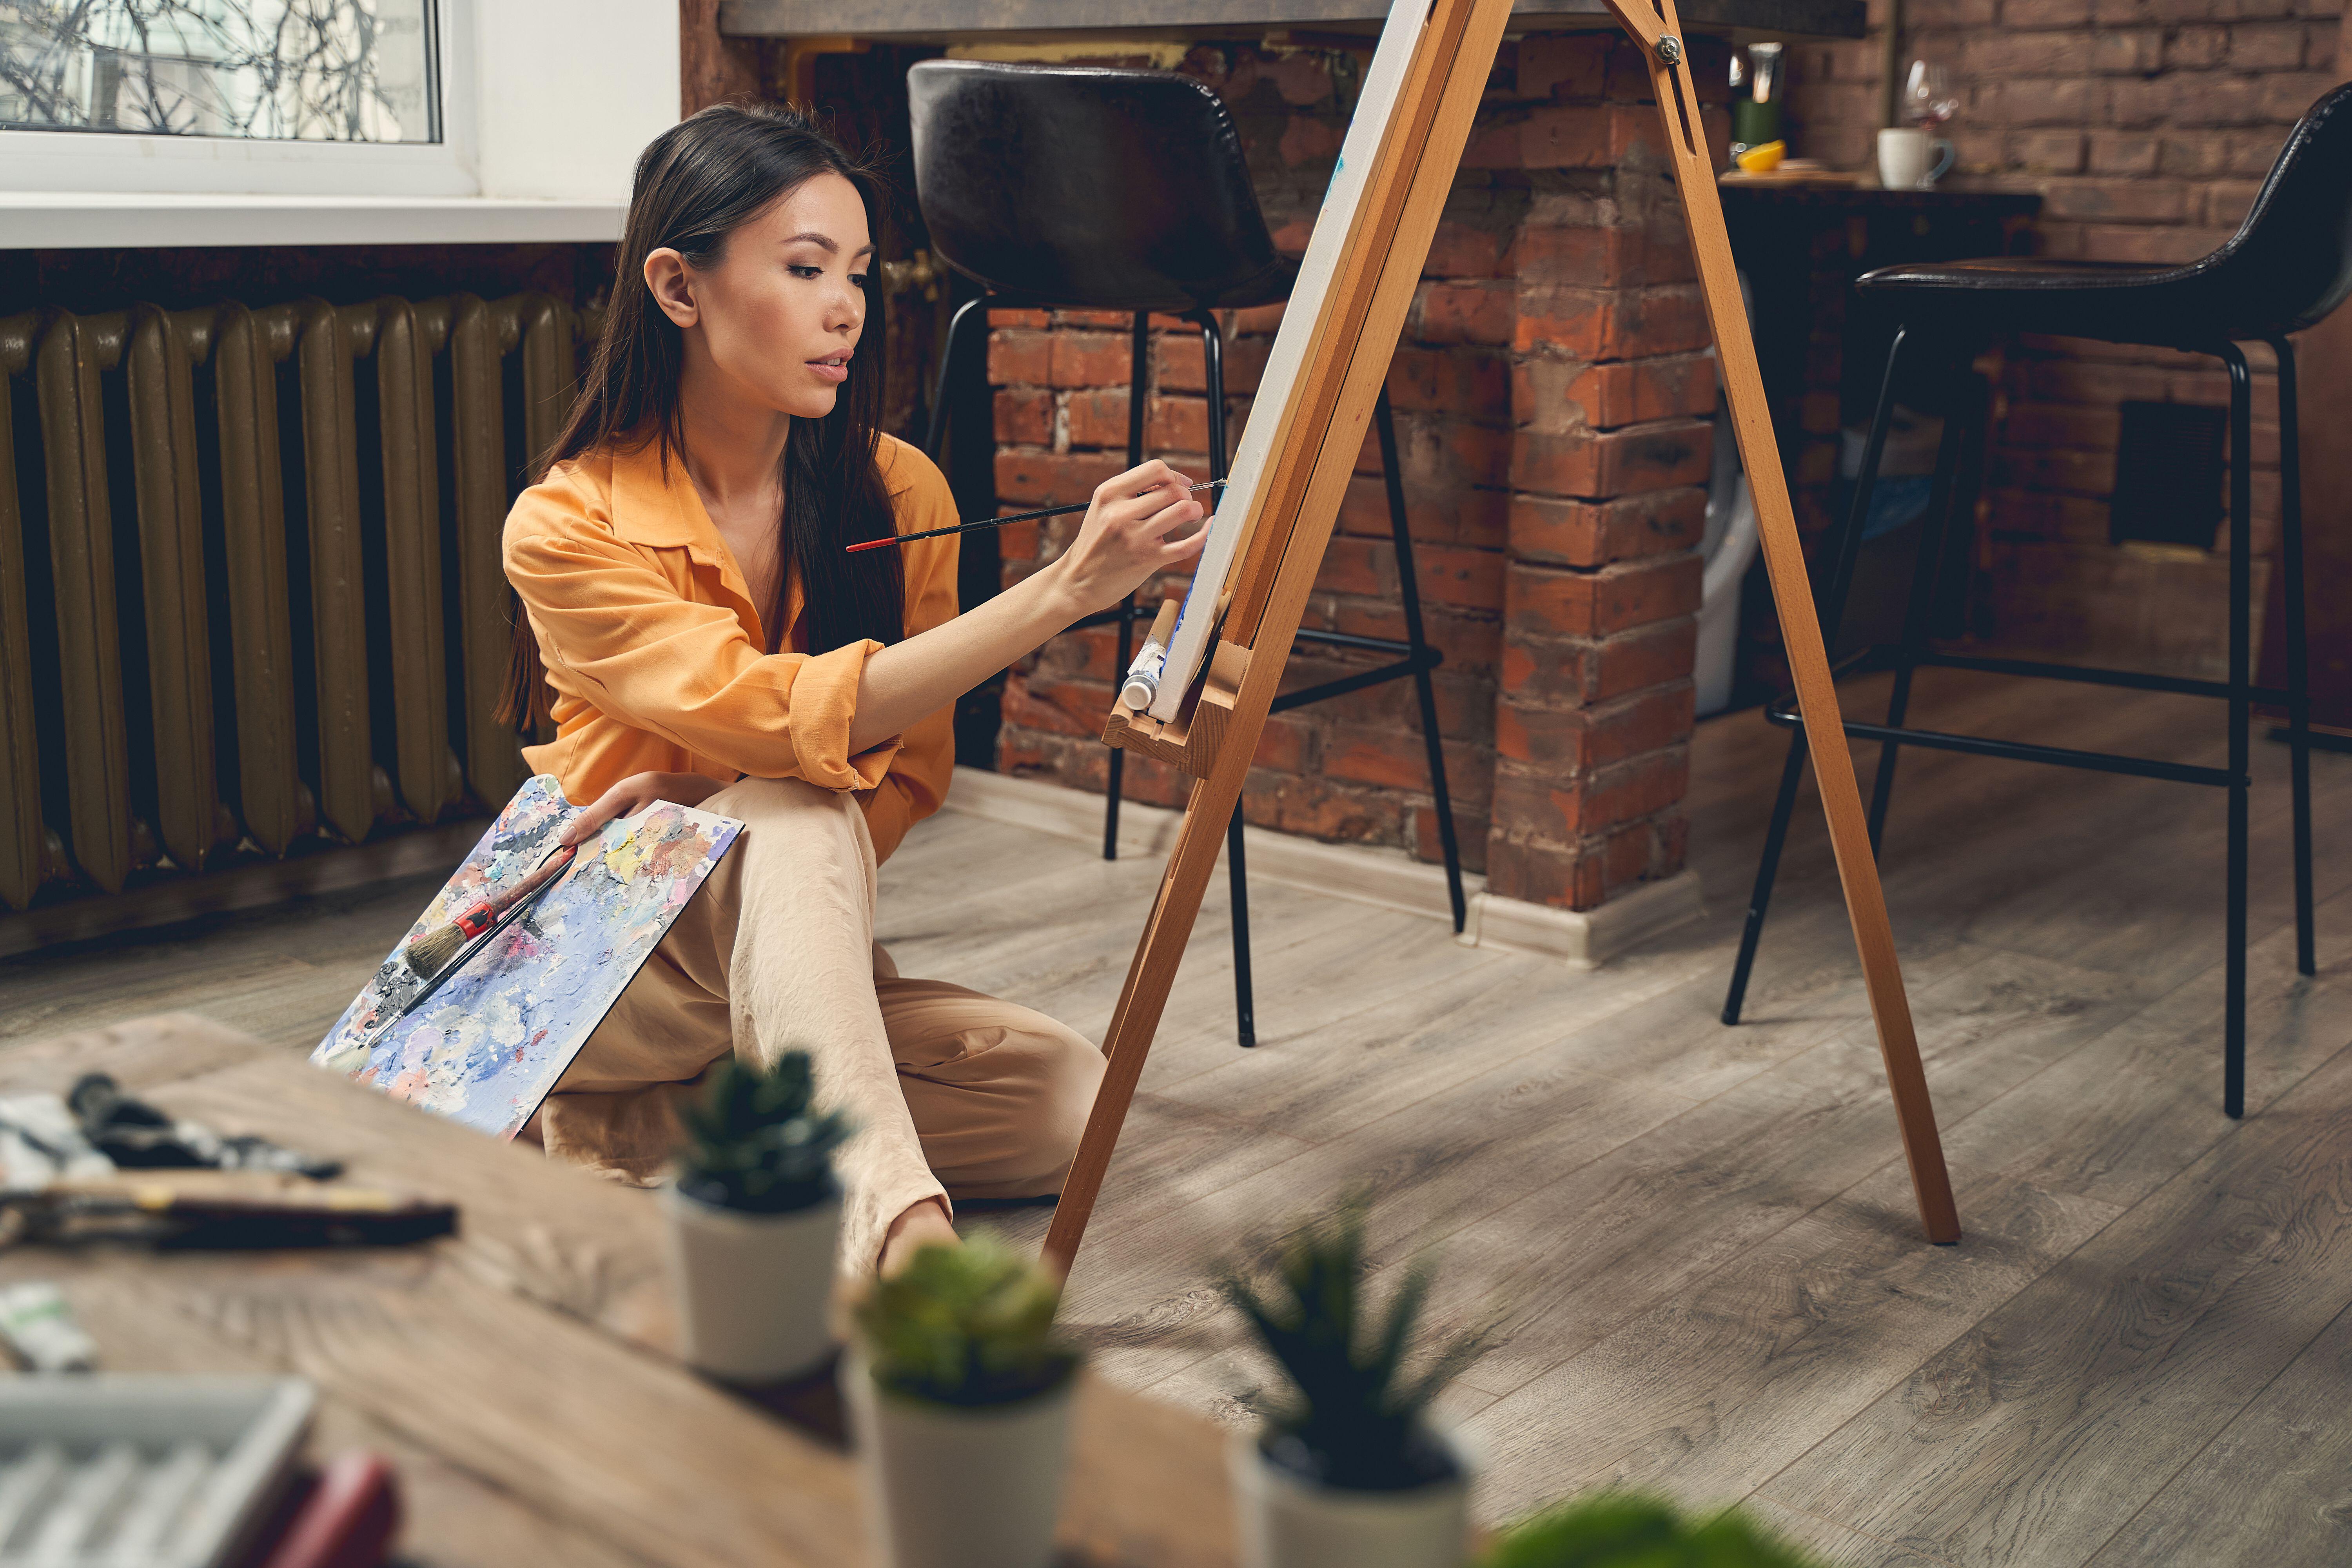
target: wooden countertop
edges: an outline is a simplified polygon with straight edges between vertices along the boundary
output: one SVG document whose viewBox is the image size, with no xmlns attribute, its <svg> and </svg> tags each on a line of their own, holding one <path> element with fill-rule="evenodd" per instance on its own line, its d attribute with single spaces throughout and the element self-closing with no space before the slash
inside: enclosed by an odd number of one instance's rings
<svg viewBox="0 0 2352 1568">
<path fill-rule="evenodd" d="M 1927 214 L 1944 212 L 2035 215 L 2043 198 L 2034 192 L 1938 188 L 1928 190 L 1892 190 L 1874 185 L 1843 185 L 1736 181 L 1718 184 L 1727 212 L 1735 205 L 1832 208 L 1842 210 L 1910 210 Z"/>
<path fill-rule="evenodd" d="M 106 1370 L 298 1374 L 315 1381 L 322 1397 L 313 1451 L 375 1448 L 396 1465 L 408 1511 L 403 1555 L 446 1568 L 562 1563 L 567 1568 L 737 1568 L 751 1563 L 838 1568 L 869 1561 L 852 1461 L 820 1436 L 680 1367 L 661 1255 L 662 1222 L 650 1193 L 612 1184 L 374 1094 L 212 1022 L 181 1014 L 0 1050 L 0 1093 L 65 1090 L 85 1071 L 108 1071 L 131 1092 L 226 1132 L 252 1132 L 347 1162 L 351 1181 L 455 1198 L 463 1205 L 458 1235 L 423 1246 L 315 1252 L 160 1253 L 119 1247 L 16 1247 L 0 1255 L 0 1280 L 54 1279 L 98 1343 Z M 1080 1394 L 1061 1534 L 1072 1568 L 1227 1568 L 1234 1547 L 1220 1429 L 1195 1415 L 1089 1381 Z"/>
</svg>

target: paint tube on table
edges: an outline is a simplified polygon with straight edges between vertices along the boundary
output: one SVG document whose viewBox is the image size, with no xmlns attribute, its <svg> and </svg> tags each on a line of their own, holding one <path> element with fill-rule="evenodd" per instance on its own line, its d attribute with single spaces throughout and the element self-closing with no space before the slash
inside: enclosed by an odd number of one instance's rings
<svg viewBox="0 0 2352 1568">
<path fill-rule="evenodd" d="M 1150 704 L 1156 695 L 1166 663 L 1168 650 L 1165 645 L 1156 639 L 1148 639 L 1128 669 L 1120 689 L 1120 700 L 1139 713 Z"/>
<path fill-rule="evenodd" d="M 50 1373 L 89 1371 L 96 1363 L 99 1348 L 79 1324 L 58 1286 L 48 1281 L 34 1280 L 0 1289 L 0 1337 L 30 1371 Z"/>
</svg>

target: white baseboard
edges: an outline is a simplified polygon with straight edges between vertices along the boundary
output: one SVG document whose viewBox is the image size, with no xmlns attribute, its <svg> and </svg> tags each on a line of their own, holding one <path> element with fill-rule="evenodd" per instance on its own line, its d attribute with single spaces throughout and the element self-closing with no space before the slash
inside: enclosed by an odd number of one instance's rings
<svg viewBox="0 0 2352 1568">
<path fill-rule="evenodd" d="M 1664 931 L 1699 918 L 1704 912 L 1697 872 L 1687 868 L 1669 878 L 1638 885 L 1591 911 L 1578 911 L 1484 893 L 1472 901 L 1468 928 L 1459 940 L 1471 945 L 1505 948 L 1559 957 L 1575 968 L 1594 968 Z"/>
<path fill-rule="evenodd" d="M 1465 871 L 1463 883 L 1469 904 L 1467 929 L 1458 941 L 1556 956 L 1588 968 L 1701 912 L 1697 874 L 1685 870 L 1665 880 L 1642 886 L 1593 911 L 1577 912 L 1488 894 L 1482 876 Z M 1450 923 L 1450 909 L 1444 868 L 1387 847 L 1338 845 L 1245 826 L 1244 842 L 1250 877 Z M 957 767 L 947 808 L 1094 845 L 1102 840 L 1105 803 L 1099 795 L 978 769 Z M 1120 807 L 1118 841 L 1121 853 L 1164 857 L 1173 842 L 1181 814 L 1127 799 Z"/>
<path fill-rule="evenodd" d="M 1394 848 L 1334 845 L 1254 827 L 1244 828 L 1249 877 L 1450 922 L 1451 913 L 1444 867 L 1421 862 Z M 949 808 L 1095 845 L 1102 841 L 1105 805 L 1099 795 L 977 769 L 957 767 L 946 805 Z M 1118 843 L 1122 854 L 1164 857 L 1173 845 L 1181 813 L 1129 800 L 1120 805 Z M 1483 890 L 1484 878 L 1465 872 L 1465 896 L 1475 900 Z"/>
</svg>

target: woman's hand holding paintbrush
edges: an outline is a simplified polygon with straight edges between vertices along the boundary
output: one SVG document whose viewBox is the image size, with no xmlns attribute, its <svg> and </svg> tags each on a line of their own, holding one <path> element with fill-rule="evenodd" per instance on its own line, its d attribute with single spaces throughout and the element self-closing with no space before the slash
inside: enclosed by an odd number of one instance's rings
<svg viewBox="0 0 2352 1568">
<path fill-rule="evenodd" d="M 848 544 L 845 551 L 852 553 L 898 546 L 910 542 L 1087 511 L 1096 504 L 1094 500 L 992 518 L 973 520 L 955 525 Z M 1185 487 L 1189 490 L 1220 489 L 1231 482 L 1225 479 L 1193 482 Z"/>
<path fill-rule="evenodd" d="M 989 674 L 1006 667 L 1087 615 L 1113 606 L 1160 572 L 1185 569 L 1205 543 L 1204 509 L 1187 476 L 1155 458 L 1098 485 L 1076 534 L 1056 556 L 993 596 L 943 622 L 865 657 L 846 748 L 852 757 L 888 741 L 949 705 Z"/>
</svg>

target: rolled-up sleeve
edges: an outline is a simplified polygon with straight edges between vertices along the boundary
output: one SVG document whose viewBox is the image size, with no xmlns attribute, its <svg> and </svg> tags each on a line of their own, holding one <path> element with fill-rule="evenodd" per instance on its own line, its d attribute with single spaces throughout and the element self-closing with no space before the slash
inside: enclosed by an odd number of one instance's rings
<svg viewBox="0 0 2352 1568">
<path fill-rule="evenodd" d="M 865 639 L 817 655 L 761 652 L 735 615 L 723 606 L 688 601 L 633 546 L 592 525 L 537 515 L 538 509 L 519 505 L 504 537 L 506 571 L 536 630 L 543 660 L 599 710 L 741 773 L 757 777 L 793 777 L 834 790 L 871 790 L 882 784 L 901 745 L 896 741 L 851 757 L 846 750 L 865 661 L 883 645 Z"/>
</svg>

